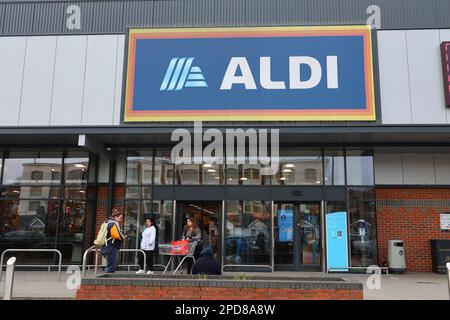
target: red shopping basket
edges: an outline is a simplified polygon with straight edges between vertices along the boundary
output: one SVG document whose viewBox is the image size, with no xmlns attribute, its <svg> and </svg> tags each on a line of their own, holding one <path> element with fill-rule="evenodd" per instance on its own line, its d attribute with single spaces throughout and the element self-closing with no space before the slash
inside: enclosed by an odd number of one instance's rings
<svg viewBox="0 0 450 320">
<path fill-rule="evenodd" d="M 182 240 L 178 241 L 172 241 L 171 244 L 171 249 L 170 254 L 175 255 L 187 255 L 189 252 L 189 244 L 188 240 Z"/>
</svg>

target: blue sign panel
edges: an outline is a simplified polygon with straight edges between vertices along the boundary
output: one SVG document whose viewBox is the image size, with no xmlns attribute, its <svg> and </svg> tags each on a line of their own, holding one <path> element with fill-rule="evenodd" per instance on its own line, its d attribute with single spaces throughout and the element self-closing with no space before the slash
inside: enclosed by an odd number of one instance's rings
<svg viewBox="0 0 450 320">
<path fill-rule="evenodd" d="M 279 209 L 278 212 L 278 241 L 281 242 L 292 242 L 293 240 L 293 209 Z"/>
<path fill-rule="evenodd" d="M 347 26 L 343 27 L 292 27 L 192 29 L 131 29 L 129 37 L 125 113 L 125 121 L 222 120 L 375 120 L 372 60 L 371 29 L 367 26 Z"/>
<path fill-rule="evenodd" d="M 348 271 L 348 262 L 349 258 L 348 251 L 347 213 L 345 212 L 326 213 L 326 237 L 327 259 L 327 267 L 329 271 Z"/>
</svg>

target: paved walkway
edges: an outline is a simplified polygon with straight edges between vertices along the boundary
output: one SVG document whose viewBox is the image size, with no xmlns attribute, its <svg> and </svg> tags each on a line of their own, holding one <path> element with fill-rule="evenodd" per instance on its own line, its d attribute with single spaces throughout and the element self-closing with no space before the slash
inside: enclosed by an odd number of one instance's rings
<svg viewBox="0 0 450 320">
<path fill-rule="evenodd" d="M 367 280 L 370 275 L 362 274 L 332 274 L 335 276 L 362 282 L 364 286 L 364 298 L 368 300 L 378 300 L 382 299 L 391 300 L 449 300 L 447 276 L 433 273 L 408 273 L 400 275 L 381 275 L 380 289 L 369 290 L 367 286 Z M 72 290 L 67 287 L 67 283 L 72 283 L 73 278 L 63 270 L 61 277 L 61 281 L 57 281 L 57 272 L 35 271 L 16 271 L 15 276 L 13 298 L 18 299 L 74 299 L 77 290 Z M 326 274 L 314 272 L 305 272 L 301 273 L 289 272 L 277 272 L 273 273 L 257 273 L 258 276 L 300 276 L 304 277 L 313 276 L 326 276 Z M 0 282 L 0 297 L 3 296 L 5 272 Z M 227 272 L 226 274 L 234 275 L 238 275 L 242 273 Z M 251 277 L 254 273 L 244 273 Z M 93 276 L 93 272 L 91 272 L 88 276 Z"/>
</svg>

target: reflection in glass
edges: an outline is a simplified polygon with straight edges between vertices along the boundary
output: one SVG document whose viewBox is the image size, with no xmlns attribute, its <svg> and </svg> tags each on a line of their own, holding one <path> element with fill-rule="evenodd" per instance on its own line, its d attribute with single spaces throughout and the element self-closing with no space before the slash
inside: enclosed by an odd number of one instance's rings
<svg viewBox="0 0 450 320">
<path fill-rule="evenodd" d="M 58 201 L 32 200 L 2 200 L 0 204 L 0 253 L 7 249 L 18 248 L 26 248 L 45 249 L 54 248 L 55 244 L 56 226 L 58 211 Z M 30 263 L 36 264 L 45 263 L 53 264 L 53 255 L 45 253 L 19 253 L 13 252 L 12 254 L 25 264 Z M 10 255 L 6 254 L 4 259 L 8 259 Z"/>
<path fill-rule="evenodd" d="M 41 153 L 39 158 L 38 152 L 10 152 L 9 157 L 5 159 L 5 164 L 3 180 L 3 185 L 18 184 L 58 184 L 60 183 L 59 179 L 61 170 L 62 158 L 62 153 L 57 152 L 53 153 Z"/>
<path fill-rule="evenodd" d="M 146 151 L 129 151 L 127 159 L 127 177 L 126 182 L 128 185 L 151 184 L 152 182 L 152 172 L 153 160 L 152 150 Z"/>
<path fill-rule="evenodd" d="M 376 221 L 375 202 L 350 202 L 349 205 L 350 232 L 351 252 L 351 266 L 361 266 L 366 267 L 372 265 L 377 264 Z"/>
<path fill-rule="evenodd" d="M 273 183 L 277 185 L 321 185 L 323 182 L 323 177 L 322 158 L 320 150 L 302 151 L 304 150 L 280 150 L 280 165 L 278 173 L 273 178 Z"/>
<path fill-rule="evenodd" d="M 155 157 L 155 162 L 154 185 L 172 185 L 174 177 L 174 164 L 172 163 L 170 150 L 157 150 Z"/>
<path fill-rule="evenodd" d="M 372 151 L 368 150 L 347 150 L 347 160 L 347 185 L 373 185 L 374 181 L 373 162 Z"/>
<path fill-rule="evenodd" d="M 87 184 L 88 174 L 89 158 L 88 153 L 84 152 L 69 152 L 64 160 L 64 167 L 65 183 L 70 184 Z"/>
<path fill-rule="evenodd" d="M 345 185 L 345 163 L 344 154 L 342 150 L 324 150 L 324 159 L 325 181 L 325 185 Z"/>
<path fill-rule="evenodd" d="M 177 166 L 177 184 L 186 185 L 199 185 L 200 183 L 200 171 L 201 165 L 195 164 L 181 164 Z"/>
<path fill-rule="evenodd" d="M 83 245 L 85 221 L 86 213 L 85 215 L 86 207 L 86 200 L 65 200 L 63 210 L 60 220 L 58 248 L 61 252 L 66 261 L 77 262 L 81 262 L 83 251 Z M 66 190 L 70 194 L 72 190 Z M 74 192 L 78 193 L 78 190 L 73 190 Z"/>
<path fill-rule="evenodd" d="M 234 265 L 247 264 L 270 265 L 271 224 L 270 206 L 270 202 L 258 201 L 226 201 L 225 226 L 225 247 L 224 258 L 225 264 Z"/>
</svg>

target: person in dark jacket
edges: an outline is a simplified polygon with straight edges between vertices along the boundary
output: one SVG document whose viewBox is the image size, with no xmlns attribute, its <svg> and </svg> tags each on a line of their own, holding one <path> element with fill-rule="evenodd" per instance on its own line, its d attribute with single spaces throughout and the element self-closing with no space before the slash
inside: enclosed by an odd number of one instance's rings
<svg viewBox="0 0 450 320">
<path fill-rule="evenodd" d="M 211 247 L 205 247 L 201 253 L 199 259 L 194 263 L 192 271 L 192 274 L 196 274 L 217 275 L 221 275 L 221 268 L 219 263 L 214 259 L 213 255 L 213 251 Z"/>
</svg>

